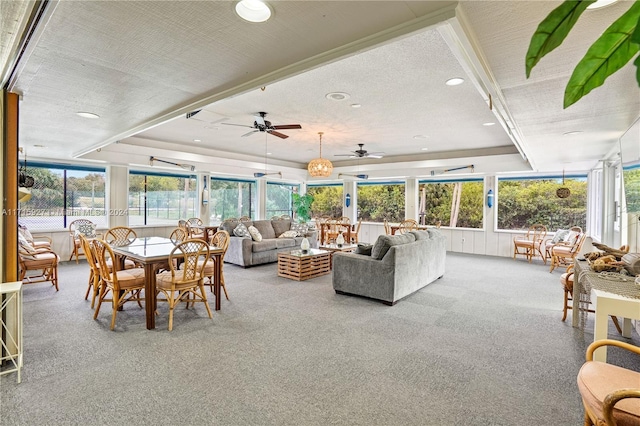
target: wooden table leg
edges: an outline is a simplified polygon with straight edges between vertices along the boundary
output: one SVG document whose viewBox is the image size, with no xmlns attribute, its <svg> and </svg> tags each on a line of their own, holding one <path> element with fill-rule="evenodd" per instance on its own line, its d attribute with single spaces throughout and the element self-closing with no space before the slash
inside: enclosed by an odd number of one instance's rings
<svg viewBox="0 0 640 426">
<path fill-rule="evenodd" d="M 222 270 L 223 254 L 215 254 L 215 278 L 214 282 L 215 296 L 215 310 L 221 310 L 221 290 Z"/>
<path fill-rule="evenodd" d="M 151 263 L 144 263 L 145 277 L 145 299 L 146 321 L 147 330 L 155 329 L 156 294 L 155 264 Z"/>
</svg>

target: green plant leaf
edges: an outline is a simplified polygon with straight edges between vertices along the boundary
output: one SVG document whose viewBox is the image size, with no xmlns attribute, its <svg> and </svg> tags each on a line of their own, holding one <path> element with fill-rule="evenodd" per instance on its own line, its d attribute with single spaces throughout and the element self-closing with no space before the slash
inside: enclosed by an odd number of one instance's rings
<svg viewBox="0 0 640 426">
<path fill-rule="evenodd" d="M 631 37 L 631 41 L 636 44 L 640 45 L 640 17 L 639 17 L 635 30 Z M 639 87 L 640 85 L 640 55 L 639 55 L 634 62 L 635 65 L 637 69 L 636 72 L 636 80 L 637 80 Z"/>
<path fill-rule="evenodd" d="M 540 60 L 540 59 L 560 45 L 573 27 L 577 20 L 584 11 L 595 0 L 575 1 L 569 0 L 564 2 L 550 13 L 538 26 L 530 42 L 526 57 L 526 77 L 529 78 L 531 70 Z"/>
<path fill-rule="evenodd" d="M 606 78 L 620 69 L 640 50 L 640 45 L 632 42 L 631 38 L 640 17 L 640 1 L 635 1 L 631 8 L 613 23 L 593 44 L 575 68 L 565 89 L 564 102 L 564 108 L 568 107 L 597 87 L 603 84 Z"/>
</svg>

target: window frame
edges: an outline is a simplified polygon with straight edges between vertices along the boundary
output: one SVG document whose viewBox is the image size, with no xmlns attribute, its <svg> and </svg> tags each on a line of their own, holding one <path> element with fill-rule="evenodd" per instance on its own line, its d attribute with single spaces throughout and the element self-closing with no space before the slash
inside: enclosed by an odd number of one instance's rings
<svg viewBox="0 0 640 426">
<path fill-rule="evenodd" d="M 247 183 L 251 185 L 249 188 L 249 216 L 253 221 L 258 213 L 257 208 L 259 203 L 258 196 L 258 183 L 256 179 L 249 179 L 237 178 L 214 176 L 210 176 L 208 188 L 209 194 L 209 202 L 210 210 L 209 212 L 210 216 L 216 212 L 211 210 L 211 202 L 213 198 L 211 192 L 213 189 L 212 181 L 226 182 L 243 183 Z M 253 202 L 253 196 L 257 197 L 254 204 Z"/>
<path fill-rule="evenodd" d="M 402 185 L 404 189 L 404 204 L 402 208 L 402 214 L 398 217 L 399 219 L 398 221 L 394 220 L 390 220 L 391 223 L 399 222 L 405 219 L 406 214 L 407 186 L 407 182 L 403 180 L 391 180 L 389 181 L 360 181 L 356 182 L 356 189 L 358 205 L 356 207 L 357 217 L 362 217 L 360 206 L 361 197 L 359 190 L 360 187 L 371 186 L 398 185 Z M 367 222 L 374 223 L 383 223 L 384 221 L 367 220 Z"/>
<path fill-rule="evenodd" d="M 417 181 L 418 189 L 418 198 L 415 205 L 419 207 L 420 201 L 420 185 L 430 183 L 434 184 L 441 183 L 454 183 L 477 182 L 482 184 L 481 200 L 480 207 L 482 214 L 481 226 L 477 228 L 465 227 L 456 226 L 452 227 L 448 225 L 441 224 L 441 228 L 466 230 L 483 231 L 487 230 L 486 222 L 486 218 L 484 206 L 486 198 L 486 193 L 485 188 L 486 186 L 484 177 L 480 177 L 476 178 L 467 178 L 457 179 L 453 178 L 447 179 L 421 179 Z"/>
<path fill-rule="evenodd" d="M 266 181 L 265 192 L 265 219 L 269 219 L 275 216 L 282 216 L 271 213 L 270 215 L 268 207 L 269 193 L 269 187 L 291 187 L 291 189 L 287 188 L 281 188 L 289 192 L 289 210 L 288 208 L 287 213 L 292 219 L 294 214 L 293 207 L 293 200 L 292 193 L 300 193 L 300 183 L 294 183 L 271 181 Z M 284 211 L 282 210 L 276 210 L 279 211 Z"/>
</svg>

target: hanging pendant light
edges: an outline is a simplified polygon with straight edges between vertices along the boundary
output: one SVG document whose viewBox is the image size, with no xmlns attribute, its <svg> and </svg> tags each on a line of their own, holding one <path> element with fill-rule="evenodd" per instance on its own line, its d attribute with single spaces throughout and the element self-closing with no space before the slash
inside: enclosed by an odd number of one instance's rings
<svg viewBox="0 0 640 426">
<path fill-rule="evenodd" d="M 333 169 L 333 165 L 329 160 L 322 158 L 322 138 L 323 132 L 318 132 L 320 140 L 320 145 L 319 158 L 314 159 L 309 162 L 308 166 L 308 170 L 309 174 L 313 177 L 329 177 L 332 173 Z"/>
<path fill-rule="evenodd" d="M 570 195 L 570 190 L 569 188 L 564 186 L 565 184 L 565 173 L 563 168 L 563 176 L 562 187 L 561 187 L 556 190 L 556 196 L 559 198 L 564 199 L 569 197 Z"/>
</svg>

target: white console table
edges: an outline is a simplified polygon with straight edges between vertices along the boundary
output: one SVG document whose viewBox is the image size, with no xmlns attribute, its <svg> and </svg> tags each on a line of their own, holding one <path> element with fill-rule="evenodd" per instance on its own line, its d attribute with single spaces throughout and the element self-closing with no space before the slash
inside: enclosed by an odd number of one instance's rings
<svg viewBox="0 0 640 426">
<path fill-rule="evenodd" d="M 591 301 L 594 306 L 595 313 L 594 332 L 594 341 L 608 338 L 608 319 L 609 315 L 624 317 L 623 326 L 623 337 L 631 337 L 631 319 L 640 319 L 640 299 L 627 297 L 594 288 L 591 291 Z M 594 353 L 594 361 L 606 362 L 607 356 L 606 346 L 597 349 Z"/>
<path fill-rule="evenodd" d="M 15 282 L 0 283 L 0 295 L 3 299 L 0 304 L 0 324 L 2 328 L 0 331 L 4 333 L 4 339 L 0 339 L 1 345 L 4 355 L 0 357 L 0 361 L 4 362 L 9 361 L 12 367 L 7 368 L 0 371 L 0 375 L 17 372 L 17 382 L 21 383 L 21 370 L 23 362 L 22 314 L 22 281 Z M 11 317 L 14 321 L 9 321 Z"/>
</svg>

